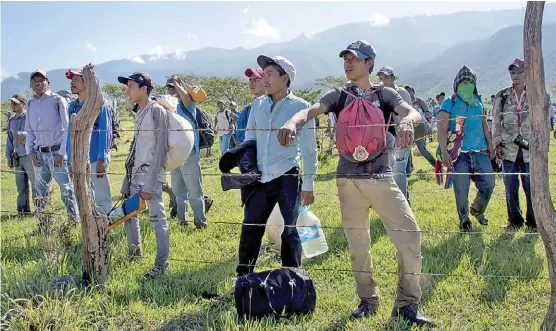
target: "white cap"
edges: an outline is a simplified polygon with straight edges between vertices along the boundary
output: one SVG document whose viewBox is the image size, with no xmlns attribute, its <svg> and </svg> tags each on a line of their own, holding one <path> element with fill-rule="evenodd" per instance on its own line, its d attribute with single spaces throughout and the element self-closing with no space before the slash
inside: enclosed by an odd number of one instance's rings
<svg viewBox="0 0 556 331">
<path fill-rule="evenodd" d="M 284 57 L 283 56 L 267 57 L 269 56 L 260 55 L 257 59 L 257 61 L 258 65 L 262 68 L 269 62 L 273 62 L 281 67 L 287 74 L 290 80 L 290 82 L 293 82 L 295 78 L 296 74 L 296 70 L 292 62 Z"/>
</svg>

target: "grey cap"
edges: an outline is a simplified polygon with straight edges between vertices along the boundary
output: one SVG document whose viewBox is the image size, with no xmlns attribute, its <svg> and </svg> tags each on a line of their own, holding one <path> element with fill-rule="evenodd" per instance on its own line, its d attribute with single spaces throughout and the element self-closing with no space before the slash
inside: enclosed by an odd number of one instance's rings
<svg viewBox="0 0 556 331">
<path fill-rule="evenodd" d="M 346 53 L 350 52 L 351 53 L 361 60 L 369 59 L 374 60 L 376 56 L 376 52 L 373 46 L 368 42 L 364 40 L 358 40 L 348 45 L 346 49 L 339 53 L 339 57 L 343 57 Z"/>
<path fill-rule="evenodd" d="M 381 68 L 380 69 L 377 73 L 377 77 L 380 73 L 382 73 L 387 76 L 394 76 L 396 79 L 394 72 L 392 68 L 387 66 L 385 66 Z"/>
</svg>

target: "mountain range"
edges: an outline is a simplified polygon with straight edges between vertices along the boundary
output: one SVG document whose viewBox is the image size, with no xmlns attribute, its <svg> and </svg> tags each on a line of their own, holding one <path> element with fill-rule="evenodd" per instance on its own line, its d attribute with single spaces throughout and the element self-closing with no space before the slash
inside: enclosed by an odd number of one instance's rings
<svg viewBox="0 0 556 331">
<path fill-rule="evenodd" d="M 166 76 L 175 73 L 191 73 L 201 76 L 241 76 L 246 68 L 256 66 L 257 55 L 284 55 L 296 65 L 297 77 L 292 85 L 293 89 L 313 87 L 316 79 L 328 76 L 343 76 L 343 67 L 338 53 L 354 40 L 363 39 L 372 43 L 377 52 L 375 71 L 382 65 L 392 66 L 401 82 L 415 86 L 418 95 L 425 97 L 433 96 L 440 91 L 452 92 L 452 82 L 458 70 L 465 64 L 475 70 L 478 76 L 478 88 L 481 94 L 489 95 L 509 84 L 507 66 L 515 57 L 523 57 L 523 25 L 525 8 L 524 9 L 483 12 L 460 12 L 446 15 L 393 18 L 387 26 L 378 27 L 369 22 L 363 22 L 341 25 L 310 36 L 302 35 L 290 41 L 266 44 L 253 49 L 237 48 L 233 49 L 205 48 L 177 55 L 172 53 L 158 59 L 147 54 L 141 56 L 143 64 L 130 59 L 120 59 L 94 65 L 101 84 L 117 82 L 117 76 L 130 74 L 135 71 L 149 72 L 157 84 L 164 84 Z M 548 3 L 545 7 L 543 27 L 543 51 L 547 85 L 556 80 L 556 5 Z M 17 76 L 4 79 L 1 84 L 1 100 L 5 101 L 13 94 L 30 90 L 28 78 L 31 72 L 21 72 Z M 64 74 L 67 68 L 48 71 L 52 90 L 69 89 L 69 83 Z M 33 63 L 28 66 L 34 70 Z"/>
</svg>

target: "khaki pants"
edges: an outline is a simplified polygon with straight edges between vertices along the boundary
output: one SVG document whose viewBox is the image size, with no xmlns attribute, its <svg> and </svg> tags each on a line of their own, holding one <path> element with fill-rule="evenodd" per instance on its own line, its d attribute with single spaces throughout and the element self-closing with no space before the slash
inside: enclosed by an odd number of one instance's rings
<svg viewBox="0 0 556 331">
<path fill-rule="evenodd" d="M 337 182 L 343 226 L 348 244 L 352 269 L 357 285 L 357 292 L 360 298 L 368 300 L 372 304 L 378 304 L 379 300 L 378 286 L 373 275 L 374 270 L 370 253 L 371 246 L 369 208 L 373 208 L 381 218 L 391 241 L 397 249 L 398 273 L 399 275 L 395 308 L 400 308 L 412 303 L 417 304 L 421 297 L 421 290 L 419 283 L 422 263 L 421 248 L 421 235 L 413 213 L 405 197 L 398 187 L 393 179 L 354 179 L 338 178 Z"/>
</svg>

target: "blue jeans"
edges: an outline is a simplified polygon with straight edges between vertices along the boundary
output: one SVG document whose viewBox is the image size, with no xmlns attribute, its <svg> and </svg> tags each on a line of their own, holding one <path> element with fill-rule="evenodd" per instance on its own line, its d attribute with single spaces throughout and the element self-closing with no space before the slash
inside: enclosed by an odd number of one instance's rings
<svg viewBox="0 0 556 331">
<path fill-rule="evenodd" d="M 193 152 L 182 166 L 171 171 L 171 183 L 172 189 L 176 198 L 177 212 L 178 220 L 183 223 L 186 219 L 187 207 L 188 200 L 193 210 L 195 219 L 194 221 L 195 225 L 199 225 L 206 224 L 205 203 L 202 187 L 202 179 L 199 153 Z"/>
<path fill-rule="evenodd" d="M 96 205 L 102 209 L 105 214 L 109 213 L 112 207 L 112 203 L 111 196 L 109 180 L 107 174 L 103 178 L 97 178 L 96 173 L 97 161 L 91 163 L 91 185 L 93 193 L 93 197 Z M 106 172 L 109 173 L 109 165 L 110 161 L 108 158 L 105 162 L 105 166 Z"/>
<path fill-rule="evenodd" d="M 219 137 L 220 146 L 221 150 L 221 155 L 222 155 L 228 151 L 232 134 L 233 133 L 228 133 Z"/>
<path fill-rule="evenodd" d="M 409 156 L 411 152 L 411 148 L 407 148 L 404 150 L 400 150 L 395 153 L 395 163 L 393 167 L 394 179 L 396 183 L 408 201 L 410 200 L 409 193 L 409 189 L 407 179 L 407 173 L 406 173 L 408 161 L 409 161 Z"/>
<path fill-rule="evenodd" d="M 532 204 L 532 198 L 530 186 L 530 175 L 511 175 L 514 173 L 529 173 L 530 169 L 529 163 L 524 162 L 523 155 L 520 149 L 516 161 L 512 162 L 507 160 L 503 160 L 504 179 L 508 216 L 508 222 L 513 225 L 517 226 L 521 226 L 525 223 L 529 226 L 536 227 L 536 222 Z M 524 221 L 519 199 L 519 176 L 521 179 L 521 183 L 526 196 L 527 209 L 525 221 Z"/>
<path fill-rule="evenodd" d="M 477 152 L 471 151 L 465 153 L 461 152 L 453 166 L 453 183 L 460 225 L 470 222 L 469 217 L 469 203 L 468 199 L 470 184 L 471 179 L 475 184 L 478 191 L 474 201 L 471 207 L 471 214 L 475 216 L 484 214 L 495 186 L 495 178 L 493 174 L 493 170 L 489 155 L 484 152 Z"/>
<path fill-rule="evenodd" d="M 265 232 L 265 227 L 260 225 L 266 224 L 274 207 L 277 203 L 283 217 L 285 226 L 281 236 L 282 242 L 281 248 L 282 266 L 287 267 L 299 267 L 301 263 L 301 242 L 296 228 L 288 225 L 296 225 L 299 212 L 301 183 L 299 176 L 285 175 L 266 183 L 258 183 L 249 196 L 245 204 L 244 217 L 240 238 L 239 249 L 239 264 L 236 270 L 238 277 L 254 272 L 254 266 L 257 261 L 263 236 Z M 285 174 L 299 174 L 298 170 L 294 168 Z M 246 225 L 247 224 L 257 224 L 259 225 Z"/>
<path fill-rule="evenodd" d="M 417 145 L 418 149 L 421 154 L 429 163 L 433 167 L 437 166 L 436 165 L 436 159 L 428 150 L 426 146 L 426 137 L 422 139 L 416 140 L 415 143 Z"/>
<path fill-rule="evenodd" d="M 37 196 L 37 192 L 35 186 L 35 177 L 33 164 L 30 158 L 26 155 L 19 158 L 19 165 L 13 169 L 16 171 L 15 175 L 16 185 L 18 193 L 17 202 L 17 212 L 23 212 L 30 213 L 29 186 L 29 180 L 31 185 L 33 201 L 36 201 Z"/>
<path fill-rule="evenodd" d="M 150 217 L 150 221 L 155 233 L 157 247 L 157 251 L 154 265 L 161 268 L 165 268 L 168 266 L 169 244 L 169 228 L 165 212 L 162 194 L 162 182 L 157 181 L 155 191 L 151 200 L 146 201 Z M 136 216 L 125 222 L 125 228 L 128 245 L 128 249 L 130 253 L 134 252 L 140 245 L 141 241 L 141 236 L 138 216 Z M 131 180 L 130 191 L 130 197 L 143 191 L 142 185 L 145 181 L 145 174 L 138 174 L 135 178 Z"/>
<path fill-rule="evenodd" d="M 80 218 L 78 212 L 78 208 L 73 185 L 68 172 L 67 162 L 63 161 L 61 167 L 54 167 L 54 159 L 58 152 L 36 152 L 36 156 L 41 164 L 39 167 L 35 166 L 34 168 L 35 174 L 35 189 L 36 187 L 38 197 L 37 206 L 39 213 L 44 209 L 44 198 L 47 192 L 47 186 L 50 182 L 52 178 L 52 173 L 54 173 L 54 178 L 59 185 L 62 199 L 67 209 L 69 215 L 72 220 L 79 222 Z"/>
</svg>

